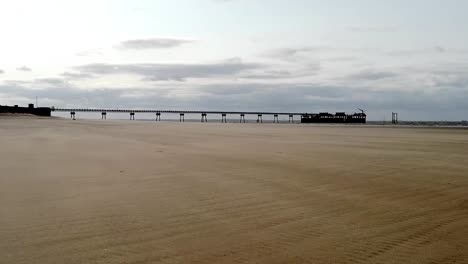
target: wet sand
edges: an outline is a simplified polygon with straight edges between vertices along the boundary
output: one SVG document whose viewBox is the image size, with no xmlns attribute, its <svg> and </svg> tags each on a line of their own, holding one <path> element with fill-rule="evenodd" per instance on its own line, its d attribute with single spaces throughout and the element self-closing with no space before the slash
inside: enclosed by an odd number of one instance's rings
<svg viewBox="0 0 468 264">
<path fill-rule="evenodd" d="M 20 118 L 0 118 L 0 263 L 325 263 L 468 263 L 468 130 L 450 129 L 284 125 L 171 123 Z"/>
</svg>

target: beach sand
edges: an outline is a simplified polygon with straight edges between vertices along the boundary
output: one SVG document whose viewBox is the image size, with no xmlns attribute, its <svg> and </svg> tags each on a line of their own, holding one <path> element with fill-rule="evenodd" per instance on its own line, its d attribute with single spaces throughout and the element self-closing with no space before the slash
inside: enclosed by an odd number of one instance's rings
<svg viewBox="0 0 468 264">
<path fill-rule="evenodd" d="M 0 121 L 0 263 L 291 263 L 468 263 L 468 130 L 447 129 L 269 124 L 216 124 L 125 121 L 101 121 L 2 117 Z"/>
</svg>

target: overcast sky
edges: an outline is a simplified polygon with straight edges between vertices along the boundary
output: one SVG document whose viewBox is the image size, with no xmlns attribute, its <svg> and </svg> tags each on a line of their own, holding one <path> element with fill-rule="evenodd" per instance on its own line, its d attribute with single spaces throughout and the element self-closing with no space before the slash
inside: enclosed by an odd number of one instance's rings
<svg viewBox="0 0 468 264">
<path fill-rule="evenodd" d="M 370 120 L 390 119 L 392 111 L 400 113 L 400 120 L 468 120 L 468 1 L 460 0 L 287 0 L 82 0 L 78 1 L 56 0 L 1 0 L 0 17 L 1 32 L 0 45 L 0 104 L 28 104 L 38 95 L 41 106 L 71 107 L 120 107 L 177 109 L 295 111 L 308 112 L 339 111 L 353 112 L 360 108 L 366 109 Z"/>
</svg>

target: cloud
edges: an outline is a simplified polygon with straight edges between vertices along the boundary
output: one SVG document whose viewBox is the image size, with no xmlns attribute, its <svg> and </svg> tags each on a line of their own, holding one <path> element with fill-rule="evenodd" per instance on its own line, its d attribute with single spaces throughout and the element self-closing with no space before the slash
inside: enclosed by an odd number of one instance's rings
<svg viewBox="0 0 468 264">
<path fill-rule="evenodd" d="M 268 57 L 278 59 L 283 59 L 281 60 L 287 59 L 289 60 L 304 54 L 307 53 L 314 51 L 319 51 L 325 49 L 327 49 L 327 47 L 302 47 L 298 48 L 283 48 L 273 49 L 263 54 L 264 57 Z"/>
<path fill-rule="evenodd" d="M 448 69 L 437 69 L 430 71 L 426 72 L 422 72 L 428 80 L 428 85 L 441 89 L 451 88 L 452 89 L 456 89 L 462 87 L 468 87 L 468 69 L 466 66 L 465 68 L 453 69 L 452 70 Z"/>
<path fill-rule="evenodd" d="M 258 69 L 264 67 L 263 65 L 255 63 L 244 63 L 239 59 L 232 59 L 216 63 L 196 64 L 169 64 L 147 63 L 125 64 L 111 64 L 99 63 L 89 64 L 75 67 L 73 68 L 81 73 L 97 75 L 126 74 L 130 74 L 142 76 L 144 80 L 157 81 L 184 81 L 188 78 L 203 78 L 236 75 L 247 70 Z"/>
<path fill-rule="evenodd" d="M 23 71 L 28 72 L 32 71 L 32 69 L 26 66 L 24 66 L 16 68 L 17 71 Z"/>
<path fill-rule="evenodd" d="M 300 60 L 309 60 L 312 58 L 316 59 L 319 55 L 323 60 L 327 60 L 327 57 L 334 58 L 342 58 L 348 59 L 353 55 L 354 60 L 356 53 L 368 52 L 372 49 L 364 48 L 342 47 L 320 45 L 311 46 L 293 47 L 280 48 L 272 49 L 259 55 L 263 57 L 290 62 L 296 62 Z"/>
<path fill-rule="evenodd" d="M 396 77 L 398 75 L 397 74 L 393 72 L 384 71 L 366 70 L 364 70 L 357 73 L 353 74 L 349 76 L 350 79 L 365 80 L 378 80 L 388 78 Z"/>
<path fill-rule="evenodd" d="M 5 72 L 5 71 L 0 69 L 0 74 L 4 74 Z"/>
<path fill-rule="evenodd" d="M 54 77 L 50 77 L 52 78 L 38 78 L 34 80 L 35 83 L 49 85 L 53 85 L 53 86 L 66 84 L 66 81 L 62 78 Z"/>
<path fill-rule="evenodd" d="M 443 53 L 447 50 L 446 49 L 440 46 L 436 46 L 434 47 L 435 51 L 436 51 L 440 53 Z"/>
<path fill-rule="evenodd" d="M 16 80 L 7 80 L 3 82 L 6 85 L 14 87 L 28 87 L 34 89 L 52 88 L 55 87 L 70 87 L 70 86 L 66 80 L 62 78 L 56 77 L 49 77 L 47 78 L 37 78 L 30 81 Z"/>
<path fill-rule="evenodd" d="M 261 73 L 258 73 L 241 75 L 240 78 L 249 79 L 277 79 L 290 78 L 294 76 L 291 72 L 283 70 L 278 71 L 274 70 L 276 71 L 265 71 Z"/>
<path fill-rule="evenodd" d="M 358 60 L 358 57 L 352 56 L 337 56 L 335 57 L 330 57 L 322 60 L 325 60 L 323 61 L 336 62 L 345 62 L 354 61 Z"/>
<path fill-rule="evenodd" d="M 63 77 L 69 79 L 85 79 L 91 78 L 95 77 L 91 74 L 84 73 L 70 72 L 65 72 L 61 74 L 59 74 Z"/>
<path fill-rule="evenodd" d="M 394 56 L 405 56 L 403 57 L 412 56 L 426 56 L 436 54 L 445 54 L 462 55 L 466 55 L 468 54 L 468 50 L 466 49 L 456 49 L 448 48 L 436 45 L 436 46 L 428 48 L 414 49 L 406 49 L 394 50 L 387 52 L 387 55 Z"/>
<path fill-rule="evenodd" d="M 239 75 L 239 78 L 246 79 L 255 79 L 268 80 L 289 79 L 298 78 L 317 75 L 321 69 L 320 64 L 316 63 L 311 63 L 313 64 L 301 65 L 301 68 L 295 69 L 294 71 L 277 69 L 279 70 L 273 70 L 251 71 L 247 73 Z M 279 66 L 275 67 L 279 69 Z"/>
<path fill-rule="evenodd" d="M 154 49 L 160 49 L 171 48 L 179 46 L 185 44 L 193 42 L 194 41 L 188 40 L 179 39 L 165 38 L 151 38 L 147 39 L 139 39 L 127 40 L 120 43 L 118 47 L 124 49 L 133 49 L 137 50 Z"/>
</svg>

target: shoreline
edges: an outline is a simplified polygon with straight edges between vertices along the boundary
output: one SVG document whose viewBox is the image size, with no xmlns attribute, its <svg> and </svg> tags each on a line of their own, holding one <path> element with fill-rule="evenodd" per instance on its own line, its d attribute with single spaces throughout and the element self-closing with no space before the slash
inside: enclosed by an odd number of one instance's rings
<svg viewBox="0 0 468 264">
<path fill-rule="evenodd" d="M 468 129 L 468 124 L 456 125 L 427 125 L 423 123 L 437 123 L 438 121 L 403 121 L 402 124 L 380 124 L 382 121 L 370 121 L 366 124 L 347 124 L 313 123 L 302 123 L 298 122 L 290 123 L 286 121 L 281 121 L 278 123 L 268 120 L 264 120 L 263 123 L 258 123 L 254 120 L 248 120 L 244 123 L 237 122 L 233 119 L 228 119 L 228 123 L 223 123 L 219 120 L 209 121 L 203 124 L 220 124 L 224 125 L 228 124 L 251 125 L 255 124 L 260 125 L 299 125 L 307 127 L 351 127 L 374 128 L 418 128 L 463 129 Z M 181 122 L 177 119 L 173 119 L 157 121 L 153 119 L 137 119 L 133 120 L 123 119 L 110 119 L 104 120 L 97 118 L 78 118 L 75 120 L 65 117 L 58 116 L 44 117 L 27 114 L 18 114 L 0 113 L 0 118 L 8 118 L 15 119 L 13 118 L 48 119 L 52 119 L 76 121 L 106 122 L 143 122 L 166 123 L 202 123 L 197 119 L 185 119 L 185 122 Z M 439 121 L 442 123 L 450 123 L 451 121 Z M 412 123 L 421 123 L 423 124 L 404 124 L 409 122 Z M 460 122 L 452 121 L 453 123 L 462 123 Z"/>
</svg>

